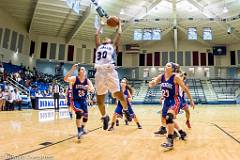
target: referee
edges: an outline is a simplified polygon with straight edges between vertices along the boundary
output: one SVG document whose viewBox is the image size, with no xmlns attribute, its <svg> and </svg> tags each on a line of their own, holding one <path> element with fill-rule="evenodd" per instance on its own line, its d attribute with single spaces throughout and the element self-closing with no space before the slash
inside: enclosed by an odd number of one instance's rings
<svg viewBox="0 0 240 160">
<path fill-rule="evenodd" d="M 59 111 L 59 94 L 60 88 L 58 84 L 57 85 L 57 81 L 54 81 L 53 84 L 53 91 L 54 105 L 55 111 Z"/>
</svg>

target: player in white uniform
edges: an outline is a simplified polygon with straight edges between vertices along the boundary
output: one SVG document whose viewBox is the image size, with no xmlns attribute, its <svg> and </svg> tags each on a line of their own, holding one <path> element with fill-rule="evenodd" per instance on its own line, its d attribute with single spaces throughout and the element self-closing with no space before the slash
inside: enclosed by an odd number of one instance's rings
<svg viewBox="0 0 240 160">
<path fill-rule="evenodd" d="M 131 118 L 129 112 L 128 113 L 127 103 L 124 97 L 123 93 L 120 89 L 120 86 L 118 74 L 116 70 L 115 71 L 116 48 L 118 48 L 120 41 L 120 35 L 122 31 L 121 27 L 121 23 L 119 19 L 119 23 L 117 32 L 113 44 L 111 38 L 104 38 L 102 42 L 103 43 L 101 43 L 99 35 L 101 30 L 103 26 L 99 27 L 96 32 L 95 38 L 96 44 L 97 49 L 95 55 L 95 67 L 96 71 L 95 76 L 95 82 L 97 98 L 97 104 L 101 113 L 103 122 L 103 128 L 104 130 L 108 129 L 108 124 L 110 119 L 106 112 L 104 100 L 105 100 L 105 95 L 110 91 L 114 97 L 118 99 L 121 103 L 123 107 L 123 112 L 125 115 L 127 120 L 131 122 Z"/>
</svg>

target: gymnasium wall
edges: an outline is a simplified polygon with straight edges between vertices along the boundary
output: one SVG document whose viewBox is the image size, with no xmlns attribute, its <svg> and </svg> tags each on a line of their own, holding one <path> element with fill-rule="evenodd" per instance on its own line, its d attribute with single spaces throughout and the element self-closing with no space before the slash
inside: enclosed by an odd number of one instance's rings
<svg viewBox="0 0 240 160">
<path fill-rule="evenodd" d="M 72 62 L 78 62 L 90 64 L 93 62 L 93 58 L 94 48 L 95 47 L 94 42 L 88 42 L 80 40 L 76 40 L 69 44 L 64 44 L 65 40 L 62 38 L 58 38 L 43 36 L 39 36 L 36 40 L 36 44 L 35 57 L 40 59 L 41 45 L 42 42 L 48 42 L 46 59 L 49 59 L 67 61 L 68 59 L 68 49 L 69 45 L 74 45 L 73 58 Z M 197 41 L 179 40 L 178 43 L 178 51 L 183 53 L 183 64 L 188 66 L 185 59 L 185 53 L 190 51 L 190 66 L 194 65 L 193 64 L 192 58 L 192 52 L 197 51 L 198 53 L 198 64 L 195 66 L 208 66 L 208 50 L 211 50 L 211 45 L 203 44 Z M 145 50 L 146 54 L 153 54 L 156 52 L 160 52 L 160 65 L 164 65 L 162 54 L 162 52 L 166 52 L 169 58 L 170 56 L 170 52 L 174 52 L 173 43 L 173 39 L 167 38 L 160 41 L 152 42 L 147 42 L 140 44 L 141 51 Z M 231 64 L 230 55 L 230 51 L 235 51 L 235 57 L 236 57 L 235 61 L 236 65 L 240 64 L 240 60 L 238 57 L 238 50 L 240 50 L 240 45 L 236 44 L 232 45 L 227 45 L 227 55 L 221 56 L 214 56 L 214 66 L 230 66 Z M 135 67 L 139 66 L 139 54 L 124 54 L 124 46 L 122 46 L 123 57 L 122 58 L 122 66 L 129 67 Z M 60 59 L 59 55 L 59 45 L 64 45 L 64 54 Z M 51 51 L 51 45 L 56 44 L 56 51 L 51 59 L 50 53 Z M 201 54 L 203 53 L 205 54 L 206 64 L 201 64 Z M 147 66 L 147 56 L 145 56 L 145 66 Z M 175 60 L 178 61 L 177 54 L 175 54 Z M 154 55 L 152 55 L 152 62 L 154 62 Z M 170 61 L 170 58 L 167 59 Z"/>
<path fill-rule="evenodd" d="M 20 35 L 23 35 L 23 39 L 22 50 L 18 55 L 19 56 L 24 55 L 29 56 L 30 45 L 31 41 L 35 42 L 35 47 L 33 59 L 40 59 L 47 60 L 68 62 L 73 63 L 77 63 L 77 62 L 89 64 L 93 64 L 94 50 L 95 45 L 93 40 L 92 42 L 86 41 L 80 39 L 71 41 L 69 44 L 66 44 L 64 38 L 51 37 L 42 35 L 37 35 L 32 32 L 30 36 L 27 32 L 27 23 L 26 25 L 19 22 L 14 18 L 6 12 L 0 9 L 0 48 L 2 48 L 6 30 L 7 28 L 9 33 L 8 38 L 8 45 L 7 50 L 14 52 L 18 48 Z M 139 68 L 135 70 L 135 78 L 139 79 L 143 78 L 144 69 L 150 67 L 154 66 L 154 52 L 160 52 L 160 56 L 159 61 L 161 66 L 165 65 L 165 61 L 163 61 L 163 56 L 162 51 L 168 57 L 166 61 L 170 61 L 175 55 L 175 59 L 178 63 L 178 54 L 172 53 L 174 50 L 172 32 L 163 37 L 162 41 L 148 42 L 144 42 L 140 43 L 141 54 L 145 50 L 145 58 L 144 62 L 146 67 L 140 67 L 139 66 L 139 54 L 125 54 L 123 45 L 121 51 L 123 52 L 122 61 L 122 66 L 127 67 L 139 67 Z M 182 55 L 183 66 L 193 66 L 193 61 L 192 52 L 197 50 L 198 54 L 198 65 L 194 66 L 196 72 L 201 70 L 201 67 L 197 67 L 202 65 L 203 70 L 209 68 L 210 75 L 218 74 L 218 69 L 211 69 L 212 67 L 208 66 L 208 61 L 207 50 L 211 49 L 211 44 L 207 43 L 203 43 L 199 41 L 188 41 L 184 35 L 184 33 L 179 32 L 178 50 Z M 234 67 L 237 67 L 240 63 L 240 44 L 234 44 L 227 46 L 227 56 L 214 56 L 214 66 L 230 66 L 230 51 L 235 51 L 235 63 Z M 152 65 L 147 66 L 147 54 L 152 54 Z M 201 53 L 206 53 L 206 64 L 202 64 L 200 56 Z M 41 48 L 43 42 L 46 42 L 46 55 L 41 54 L 42 51 Z M 24 58 L 20 61 L 25 65 L 30 65 L 28 58 Z M 132 68 L 128 71 L 122 73 L 123 75 L 132 73 Z M 185 56 L 187 51 L 191 57 Z M 229 74 L 224 70 L 219 72 Z M 186 62 L 186 58 L 190 59 L 189 63 Z M 52 73 L 53 71 L 46 70 L 48 73 Z M 11 56 L 6 56 L 6 58 L 11 59 Z M 15 46 L 11 44 L 16 42 Z M 68 54 L 70 49 L 72 53 Z M 15 37 L 16 41 L 12 41 Z M 37 68 L 42 69 L 42 66 Z M 42 55 L 45 58 L 41 58 Z M 154 69 L 152 69 L 154 75 Z M 71 55 L 72 57 L 67 56 Z"/>
<path fill-rule="evenodd" d="M 27 34 L 26 26 L 20 22 L 19 22 L 14 18 L 6 12 L 0 8 L 0 54 L 4 56 L 0 59 L 1 60 L 5 62 L 9 62 L 10 59 L 13 64 L 19 65 L 22 63 L 23 65 L 28 66 L 31 68 L 35 66 L 36 64 L 34 59 L 28 56 L 29 44 L 29 40 Z M 18 54 L 14 54 L 17 50 L 18 47 Z"/>
</svg>

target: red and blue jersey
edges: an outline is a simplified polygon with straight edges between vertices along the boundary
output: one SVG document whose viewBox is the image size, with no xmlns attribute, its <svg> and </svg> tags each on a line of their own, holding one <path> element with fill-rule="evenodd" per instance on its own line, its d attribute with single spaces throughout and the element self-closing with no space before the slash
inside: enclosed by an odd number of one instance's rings
<svg viewBox="0 0 240 160">
<path fill-rule="evenodd" d="M 85 100 L 87 99 L 88 85 L 88 81 L 87 77 L 82 83 L 76 75 L 76 80 L 74 84 L 73 85 L 73 90 L 72 88 L 73 97 L 74 101 L 81 100 L 85 99 Z"/>
<path fill-rule="evenodd" d="M 161 82 L 162 95 L 165 99 L 169 99 L 173 98 L 179 94 L 179 86 L 174 83 L 175 74 L 174 74 L 167 80 L 165 79 L 165 75 L 163 74 L 161 78 L 160 84 Z"/>
</svg>

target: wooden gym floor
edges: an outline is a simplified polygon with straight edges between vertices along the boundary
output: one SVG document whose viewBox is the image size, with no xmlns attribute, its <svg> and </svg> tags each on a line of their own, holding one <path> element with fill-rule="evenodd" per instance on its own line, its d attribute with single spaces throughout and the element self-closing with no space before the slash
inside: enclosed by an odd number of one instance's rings
<svg viewBox="0 0 240 160">
<path fill-rule="evenodd" d="M 52 120 L 46 121 L 38 116 L 45 117 L 42 111 L 31 110 L 7 112 L 0 112 L 0 159 L 53 159 L 59 160 L 64 159 L 75 160 L 89 160 L 93 159 L 98 160 L 153 160 L 157 159 L 166 160 L 235 160 L 240 160 L 240 105 L 235 105 L 227 106 L 223 105 L 219 106 L 196 106 L 195 110 L 190 109 L 192 114 L 191 119 L 192 129 L 187 129 L 185 123 L 185 115 L 183 113 L 178 116 L 179 121 L 183 129 L 187 131 L 189 138 L 185 141 L 176 140 L 174 149 L 170 151 L 166 151 L 159 145 L 165 141 L 165 137 L 155 137 L 152 133 L 159 128 L 160 116 L 158 113 L 160 106 L 145 106 L 135 105 L 134 109 L 140 121 L 143 126 L 143 130 L 138 130 L 133 122 L 128 126 L 124 125 L 122 120 L 120 120 L 120 126 L 115 128 L 112 132 L 102 130 L 101 125 L 100 116 L 98 108 L 89 108 L 89 121 L 87 125 L 89 132 L 78 144 L 75 134 L 76 134 L 75 120 L 66 119 L 62 119 L 54 112 L 49 112 L 48 117 L 53 115 Z M 112 116 L 114 106 L 110 106 L 107 110 Z M 40 144 L 45 142 L 50 142 L 44 146 Z"/>
</svg>

